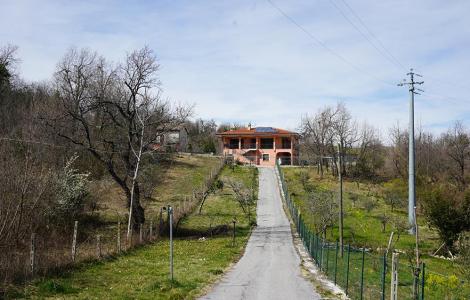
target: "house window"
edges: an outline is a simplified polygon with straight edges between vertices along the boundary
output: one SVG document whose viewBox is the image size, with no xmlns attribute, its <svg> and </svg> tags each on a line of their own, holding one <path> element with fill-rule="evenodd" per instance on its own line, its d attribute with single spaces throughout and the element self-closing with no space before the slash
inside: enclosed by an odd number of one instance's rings
<svg viewBox="0 0 470 300">
<path fill-rule="evenodd" d="M 239 139 L 230 139 L 229 145 L 229 149 L 238 149 L 239 147 Z"/>
<path fill-rule="evenodd" d="M 291 139 L 289 138 L 282 138 L 281 141 L 282 149 L 290 149 L 291 147 Z"/>
<path fill-rule="evenodd" d="M 261 142 L 260 148 L 263 149 L 273 149 L 273 147 L 274 139 L 272 138 L 262 138 L 260 142 Z"/>
<path fill-rule="evenodd" d="M 269 161 L 269 154 L 263 154 L 262 156 L 262 160 L 265 161 Z"/>
</svg>

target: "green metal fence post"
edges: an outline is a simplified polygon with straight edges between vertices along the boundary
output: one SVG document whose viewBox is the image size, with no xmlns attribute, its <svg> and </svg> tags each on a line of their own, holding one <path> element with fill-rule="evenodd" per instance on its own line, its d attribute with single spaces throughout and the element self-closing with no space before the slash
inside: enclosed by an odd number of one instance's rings
<svg viewBox="0 0 470 300">
<path fill-rule="evenodd" d="M 337 268 L 338 252 L 338 240 L 336 240 L 336 245 L 335 256 L 334 273 L 334 283 L 336 286 L 337 280 Z"/>
<path fill-rule="evenodd" d="M 364 275 L 364 271 L 365 253 L 365 248 L 362 248 L 362 255 L 361 272 L 360 290 L 360 300 L 364 299 L 363 298 L 363 289 Z"/>
<path fill-rule="evenodd" d="M 309 237 L 309 253 L 311 257 L 312 255 L 312 244 L 313 234 L 311 233 Z"/>
<path fill-rule="evenodd" d="M 320 238 L 320 259 L 319 257 L 320 265 L 320 269 L 322 272 L 324 268 L 323 267 L 323 252 L 324 242 L 323 238 Z"/>
<path fill-rule="evenodd" d="M 383 255 L 383 265 L 382 282 L 382 295 L 381 299 L 384 300 L 385 300 L 385 286 L 386 270 L 386 266 L 387 260 L 386 262 L 387 257 L 385 252 Z"/>
<path fill-rule="evenodd" d="M 316 236 L 315 248 L 316 248 L 315 258 L 317 266 L 320 264 L 318 264 L 319 262 L 318 256 L 319 252 L 319 239 L 317 233 Z"/>
<path fill-rule="evenodd" d="M 421 277 L 422 275 L 421 282 L 421 300 L 424 300 L 425 284 L 425 264 L 426 263 L 422 262 L 422 270 Z"/>
<path fill-rule="evenodd" d="M 326 272 L 325 272 L 328 277 L 329 261 L 329 244 L 327 241 L 326 254 Z"/>
<path fill-rule="evenodd" d="M 348 244 L 347 260 L 346 271 L 346 286 L 345 290 L 347 296 L 348 295 L 349 281 L 349 270 L 350 254 L 350 244 Z"/>
</svg>

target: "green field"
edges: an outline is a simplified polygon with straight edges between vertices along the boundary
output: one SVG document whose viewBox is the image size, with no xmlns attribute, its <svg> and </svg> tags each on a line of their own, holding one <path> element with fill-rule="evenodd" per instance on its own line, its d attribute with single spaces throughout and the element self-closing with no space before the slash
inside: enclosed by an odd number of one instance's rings
<svg viewBox="0 0 470 300">
<path fill-rule="evenodd" d="M 169 281 L 169 241 L 165 237 L 152 244 L 137 248 L 117 257 L 110 257 L 102 261 L 85 263 L 59 276 L 48 277 L 37 280 L 23 289 L 17 289 L 9 296 L 36 299 L 48 298 L 58 299 L 190 299 L 203 294 L 210 284 L 216 281 L 230 265 L 240 257 L 248 239 L 251 229 L 248 219 L 234 199 L 233 193 L 228 186 L 208 196 L 201 215 L 195 212 L 181 222 L 178 232 L 185 233 L 191 232 L 193 236 L 175 237 L 174 248 L 174 282 Z M 257 192 L 257 170 L 253 168 L 237 167 L 233 170 L 225 166 L 219 177 L 224 181 L 228 179 L 243 181 L 248 187 L 255 180 L 254 188 Z M 235 245 L 232 244 L 232 222 L 236 219 L 236 234 Z M 209 234 L 212 228 L 221 228 L 217 234 Z"/>
<path fill-rule="evenodd" d="M 377 299 L 381 293 L 381 280 L 383 265 L 382 254 L 387 246 L 391 231 L 396 231 L 392 221 L 406 222 L 407 216 L 405 209 L 397 209 L 393 212 L 381 196 L 382 185 L 378 184 L 352 182 L 345 180 L 344 185 L 344 230 L 345 254 L 348 243 L 353 250 L 350 255 L 349 291 L 354 299 L 359 295 L 362 258 L 361 248 L 367 248 L 365 255 L 364 280 L 365 292 L 363 296 L 367 299 Z M 437 233 L 428 227 L 424 219 L 418 215 L 420 239 L 419 246 L 421 253 L 421 258 L 426 264 L 426 285 L 425 294 L 427 299 L 468 299 L 470 295 L 470 285 L 465 281 L 456 264 L 448 260 L 432 257 L 431 255 L 440 245 Z M 316 189 L 338 191 L 337 179 L 327 176 L 322 179 L 316 174 L 316 168 L 282 168 L 286 181 L 290 197 L 301 212 L 303 220 L 308 228 L 313 229 L 313 217 L 310 211 L 307 194 L 301 181 L 301 172 L 308 172 L 309 176 L 308 183 Z M 410 266 L 415 242 L 415 238 L 405 232 L 399 236 L 395 235 L 392 246 L 396 251 L 400 252 L 399 265 L 399 299 L 410 299 L 412 292 L 412 270 Z M 327 230 L 328 247 L 324 248 L 322 261 L 324 270 L 328 270 L 329 278 L 334 278 L 335 242 L 338 238 L 337 221 L 334 227 Z M 346 281 L 347 258 L 346 254 L 337 261 L 337 282 L 344 288 Z M 386 294 L 389 298 L 390 277 L 389 273 L 386 278 Z M 385 214 L 391 217 L 386 223 L 384 232 L 381 217 Z M 373 208 L 368 211 L 366 207 L 370 202 L 374 203 Z M 351 199 L 352 194 L 358 195 L 355 204 Z"/>
</svg>

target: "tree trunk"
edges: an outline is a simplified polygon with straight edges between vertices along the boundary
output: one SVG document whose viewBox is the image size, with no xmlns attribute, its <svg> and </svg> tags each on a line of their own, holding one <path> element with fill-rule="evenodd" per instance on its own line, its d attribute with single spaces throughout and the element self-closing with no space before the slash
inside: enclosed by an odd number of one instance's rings
<svg viewBox="0 0 470 300">
<path fill-rule="evenodd" d="M 145 223 L 145 216 L 144 209 L 141 205 L 140 200 L 140 191 L 138 182 L 135 183 L 134 191 L 134 195 L 132 212 L 132 216 L 133 228 L 136 229 L 140 226 L 138 225 Z M 129 204 L 130 202 L 130 195 L 129 193 L 128 202 Z"/>
</svg>

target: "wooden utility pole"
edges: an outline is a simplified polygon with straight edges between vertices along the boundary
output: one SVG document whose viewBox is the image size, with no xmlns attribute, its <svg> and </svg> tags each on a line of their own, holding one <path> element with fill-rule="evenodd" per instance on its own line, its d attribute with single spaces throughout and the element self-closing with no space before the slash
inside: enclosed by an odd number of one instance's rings
<svg viewBox="0 0 470 300">
<path fill-rule="evenodd" d="M 341 146 L 339 142 L 338 145 L 338 158 L 339 162 L 338 164 L 339 186 L 339 242 L 341 251 L 340 252 L 340 256 L 343 257 L 343 204 L 343 187 L 342 170 L 341 166 L 342 166 Z"/>
</svg>

